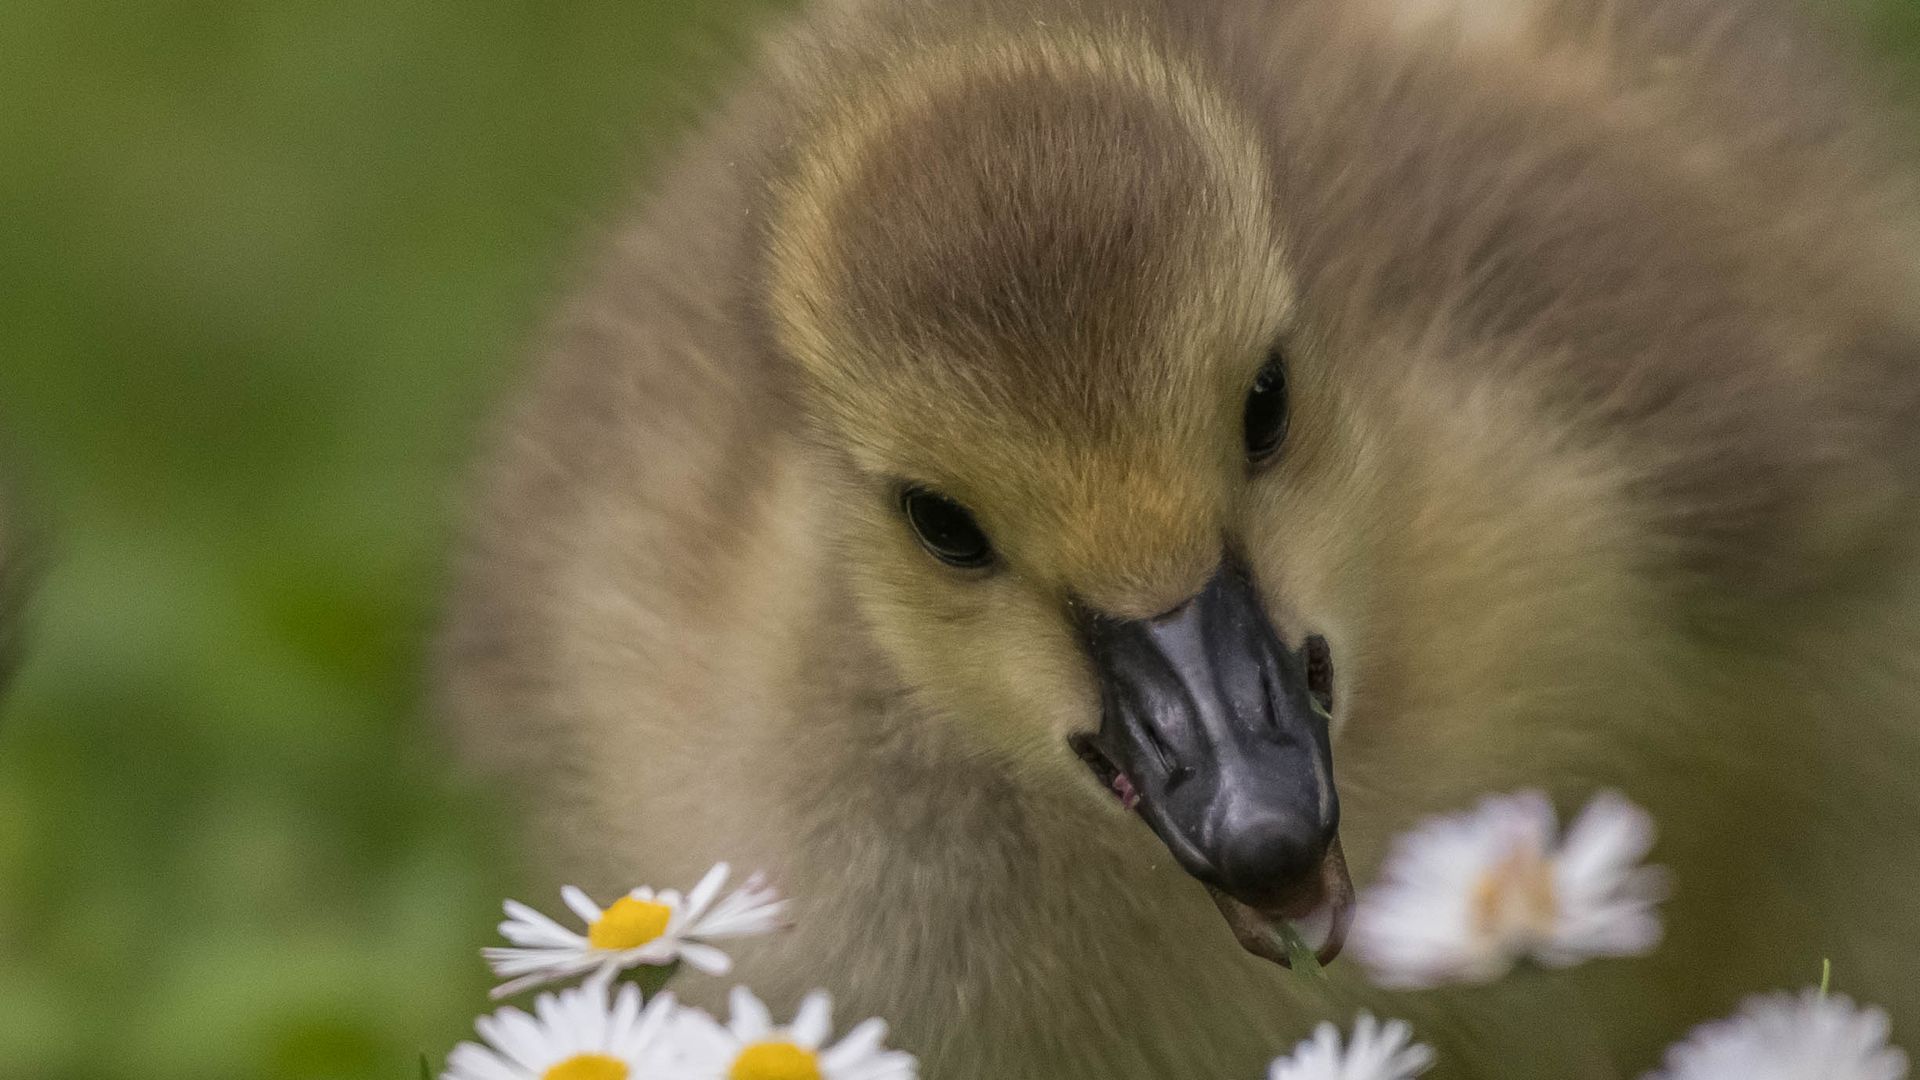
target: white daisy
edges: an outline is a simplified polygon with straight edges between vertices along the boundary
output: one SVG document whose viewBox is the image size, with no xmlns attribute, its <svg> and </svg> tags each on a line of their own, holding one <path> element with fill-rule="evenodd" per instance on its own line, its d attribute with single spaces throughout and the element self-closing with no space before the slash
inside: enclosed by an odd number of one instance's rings
<svg viewBox="0 0 1920 1080">
<path fill-rule="evenodd" d="M 503 907 L 508 917 L 498 929 L 515 947 L 492 947 L 481 950 L 496 975 L 510 979 L 492 991 L 496 1000 L 540 984 L 566 979 L 589 971 L 609 974 L 639 965 L 667 965 L 679 960 L 709 974 L 722 975 L 731 970 L 731 958 L 710 941 L 764 933 L 784 926 L 787 903 L 757 874 L 716 905 L 715 901 L 730 870 L 724 862 L 713 867 L 684 899 L 676 890 L 636 889 L 602 909 L 575 886 L 562 888 L 563 901 L 587 926 L 584 934 L 572 931 L 525 905 L 509 899 Z"/>
<path fill-rule="evenodd" d="M 1451 982 L 1484 983 L 1499 978 L 1525 957 L 1550 967 L 1566 967 L 1597 956 L 1641 955 L 1656 946 L 1662 930 L 1655 907 L 1665 894 L 1665 871 L 1639 864 L 1652 846 L 1654 830 L 1650 815 L 1615 792 L 1598 794 L 1561 838 L 1553 808 L 1544 795 L 1533 791 L 1485 798 L 1475 810 L 1431 819 L 1393 842 L 1378 884 L 1360 898 L 1349 944 L 1378 984 L 1399 988 L 1424 988 Z"/>
<path fill-rule="evenodd" d="M 1646 1080 L 1901 1080 L 1908 1076 L 1908 1059 L 1900 1049 L 1888 1046 L 1889 1019 L 1881 1009 L 1859 1007 L 1843 996 L 1824 996 L 1815 988 L 1796 994 L 1781 993 L 1750 998 L 1733 1017 L 1700 1025 L 1686 1039 L 1668 1049 L 1662 1070 L 1649 1074 Z"/>
<path fill-rule="evenodd" d="M 735 987 L 730 998 L 730 1021 L 725 1027 L 701 1011 L 682 1011 L 674 1038 L 680 1056 L 676 1075 L 688 1080 L 916 1080 L 918 1073 L 917 1059 L 905 1052 L 883 1048 L 888 1026 L 881 1019 L 866 1019 L 830 1048 L 824 1046 L 831 1032 L 831 1009 L 829 995 L 819 990 L 804 998 L 791 1024 L 776 1027 L 766 1006 L 745 987 Z"/>
<path fill-rule="evenodd" d="M 1268 1080 L 1411 1080 L 1428 1070 L 1435 1060 L 1432 1049 L 1412 1041 L 1412 1030 L 1404 1021 L 1394 1020 L 1382 1023 L 1368 1012 L 1359 1013 L 1352 1036 L 1343 1049 L 1341 1033 L 1332 1023 L 1321 1023 L 1310 1039 L 1298 1045 L 1290 1056 L 1273 1061 Z"/>
<path fill-rule="evenodd" d="M 441 1080 L 643 1080 L 654 1075 L 666 1047 L 662 1040 L 674 1011 L 671 995 L 657 995 L 643 1010 L 639 988 L 628 984 L 609 1000 L 607 981 L 596 979 L 559 994 L 543 994 L 536 1000 L 533 1016 L 511 1006 L 476 1020 L 475 1029 L 488 1045 L 464 1042 L 454 1047 Z"/>
</svg>

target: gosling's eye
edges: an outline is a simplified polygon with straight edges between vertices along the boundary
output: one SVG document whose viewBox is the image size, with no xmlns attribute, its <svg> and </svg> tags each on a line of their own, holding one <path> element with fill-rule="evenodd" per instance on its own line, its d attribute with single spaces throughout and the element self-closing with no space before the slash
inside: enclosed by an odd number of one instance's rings
<svg viewBox="0 0 1920 1080">
<path fill-rule="evenodd" d="M 908 486 L 901 493 L 902 511 L 922 544 L 939 559 L 953 566 L 967 568 L 984 566 L 992 561 L 994 554 L 990 543 L 969 512 L 960 504 L 924 488 Z"/>
<path fill-rule="evenodd" d="M 1288 397 L 1285 368 L 1281 354 L 1275 350 L 1257 376 L 1246 400 L 1244 411 L 1244 438 L 1246 455 L 1251 463 L 1260 464 L 1272 458 L 1283 444 L 1289 425 Z"/>
</svg>

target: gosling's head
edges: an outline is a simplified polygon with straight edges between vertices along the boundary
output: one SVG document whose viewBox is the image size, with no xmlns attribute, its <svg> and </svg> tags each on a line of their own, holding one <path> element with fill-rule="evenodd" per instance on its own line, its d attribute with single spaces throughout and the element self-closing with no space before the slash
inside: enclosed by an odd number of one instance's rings
<svg viewBox="0 0 1920 1080">
<path fill-rule="evenodd" d="M 1372 658 L 1383 674 L 1410 643 L 1431 675 L 1431 726 L 1401 743 L 1407 759 L 1446 751 L 1448 708 L 1465 715 L 1487 698 L 1447 697 L 1446 679 L 1484 671 L 1475 629 L 1472 573 L 1419 580 L 1418 554 L 1382 551 L 1376 537 L 1395 512 L 1470 542 L 1492 499 L 1524 495 L 1527 483 L 1475 471 L 1448 440 L 1486 431 L 1488 416 L 1434 419 L 1435 397 L 1350 361 L 1302 303 L 1269 147 L 1206 82 L 1152 52 L 1092 36 L 1055 36 L 1043 44 L 972 41 L 883 68 L 821 110 L 775 189 L 765 281 L 779 343 L 795 363 L 822 437 L 845 462 L 844 551 L 866 619 L 919 699 L 1024 769 L 1140 815 L 1185 869 L 1209 887 L 1247 946 L 1274 956 L 1265 923 L 1301 919 L 1325 960 L 1338 952 L 1351 895 L 1341 850 L 1331 731 L 1352 723 L 1353 664 Z M 1408 611 L 1432 625 L 1382 628 L 1376 596 L 1405 582 Z M 1468 493 L 1437 471 L 1428 485 L 1409 479 L 1435 454 L 1474 478 Z M 1553 538 L 1497 536 L 1478 554 L 1493 557 L 1509 540 L 1551 560 Z M 1376 743 L 1409 704 L 1378 690 Z M 1501 588 L 1527 588 L 1526 571 L 1494 557 Z M 1589 532 L 1586 521 L 1535 501 L 1537 517 Z M 1604 605 L 1588 606 L 1580 633 L 1606 625 Z"/>
</svg>

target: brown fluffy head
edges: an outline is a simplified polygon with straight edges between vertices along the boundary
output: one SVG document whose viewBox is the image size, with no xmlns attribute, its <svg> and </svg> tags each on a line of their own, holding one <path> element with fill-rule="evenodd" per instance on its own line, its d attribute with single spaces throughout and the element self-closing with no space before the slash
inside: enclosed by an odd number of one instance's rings
<svg viewBox="0 0 1920 1080">
<path fill-rule="evenodd" d="M 1070 601 L 1115 615 L 1154 615 L 1194 593 L 1222 558 L 1252 481 L 1241 446 L 1242 407 L 1249 388 L 1286 329 L 1292 300 L 1263 150 L 1220 98 L 1172 61 L 1113 40 L 1069 34 L 1022 45 L 995 39 L 963 41 L 876 73 L 861 94 L 835 103 L 795 165 L 777 200 L 770 284 L 781 337 L 804 369 L 811 399 L 858 474 L 856 549 L 870 612 L 911 677 L 950 711 L 1000 722 L 1001 733 L 1060 744 L 1059 731 L 1088 723 L 1091 703 L 1077 691 L 1033 697 L 1076 669 L 1063 633 Z M 993 542 L 998 562 L 990 571 L 954 571 L 929 558 L 900 519 L 898 495 L 908 485 L 935 490 L 967 507 Z"/>
</svg>

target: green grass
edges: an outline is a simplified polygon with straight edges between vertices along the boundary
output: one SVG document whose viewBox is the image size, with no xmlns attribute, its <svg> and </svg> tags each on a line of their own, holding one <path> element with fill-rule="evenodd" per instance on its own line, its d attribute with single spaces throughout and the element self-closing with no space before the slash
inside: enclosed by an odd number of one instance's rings
<svg viewBox="0 0 1920 1080">
<path fill-rule="evenodd" d="M 75 5 L 56 0 L 9 0 L 0 16 L 0 430 L 23 451 L 37 499 L 55 526 L 57 560 L 37 603 L 30 658 L 0 719 L 0 1076 L 42 1079 L 405 1077 L 464 1033 L 487 985 L 474 949 L 488 937 L 512 860 L 486 795 L 455 784 L 420 714 L 420 662 L 454 518 L 456 482 L 487 406 L 565 280 L 585 222 L 605 217 L 629 177 L 740 59 L 742 19 L 775 0 L 408 3 Z M 1920 53 L 1920 0 L 1853 0 L 1904 73 Z"/>
<path fill-rule="evenodd" d="M 452 527 L 457 479 L 486 406 L 562 284 L 585 222 L 606 215 L 634 169 L 739 57 L 744 0 L 725 3 L 205 4 L 88 5 L 12 0 L 0 27 L 0 427 L 24 452 L 38 500 L 54 519 L 58 558 L 36 607 L 30 657 L 0 722 L 0 1075 L 11 1077 L 402 1077 L 463 1034 L 488 985 L 474 949 L 489 937 L 509 864 L 485 799 L 450 782 L 418 707 L 420 659 Z"/>
</svg>

